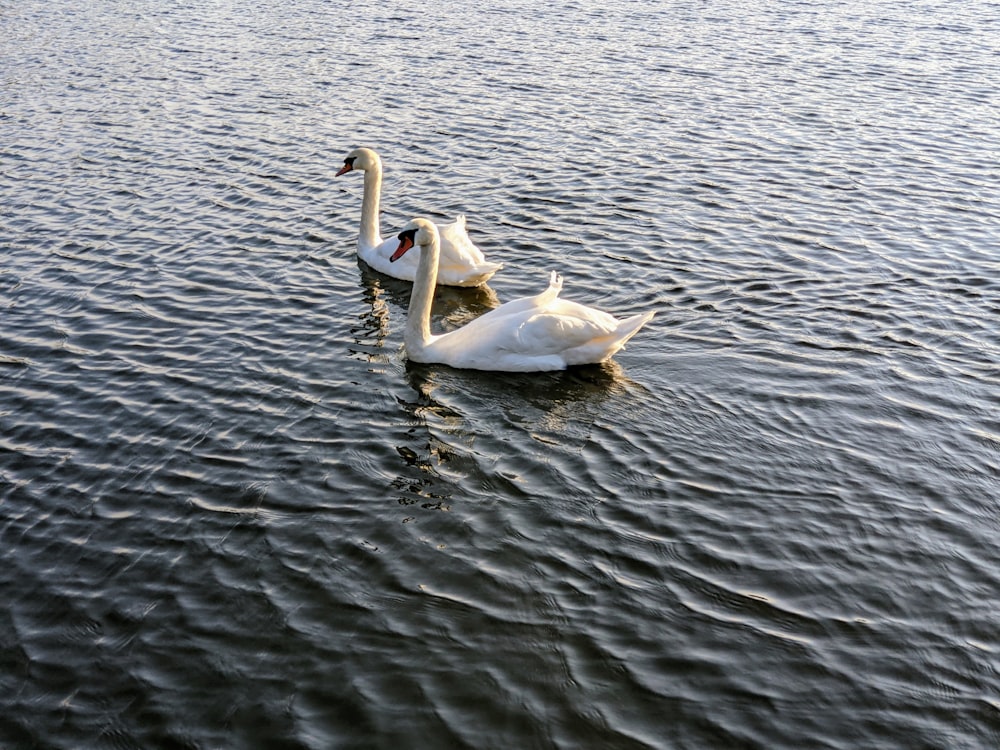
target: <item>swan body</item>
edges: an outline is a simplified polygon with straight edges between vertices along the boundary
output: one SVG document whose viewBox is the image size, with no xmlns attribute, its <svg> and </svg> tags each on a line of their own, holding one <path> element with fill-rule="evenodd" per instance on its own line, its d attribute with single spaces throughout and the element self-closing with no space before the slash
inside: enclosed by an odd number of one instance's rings
<svg viewBox="0 0 1000 750">
<path fill-rule="evenodd" d="M 421 252 L 411 297 L 404 336 L 407 357 L 415 362 L 447 364 L 453 367 L 482 370 L 521 372 L 562 370 L 569 366 L 602 362 L 614 355 L 655 314 L 651 311 L 620 320 L 603 311 L 559 298 L 563 280 L 554 270 L 547 288 L 538 295 L 513 300 L 494 309 L 456 330 L 436 335 L 430 332 L 430 314 L 440 250 L 438 228 L 428 219 L 416 218 L 398 235 L 398 247 L 389 260 L 396 262 L 417 245 Z"/>
<path fill-rule="evenodd" d="M 393 264 L 388 260 L 398 244 L 394 238 L 382 240 L 379 227 L 379 208 L 382 178 L 382 161 L 375 151 L 360 147 L 350 152 L 344 160 L 344 166 L 337 172 L 336 177 L 356 169 L 364 172 L 363 194 L 360 227 L 357 249 L 359 257 L 375 270 L 398 279 L 410 281 L 415 280 L 420 252 L 408 256 L 401 262 Z M 454 222 L 438 226 L 442 249 L 438 282 L 448 286 L 477 286 L 485 283 L 502 265 L 486 261 L 484 254 L 469 238 L 464 215 L 459 215 Z"/>
</svg>

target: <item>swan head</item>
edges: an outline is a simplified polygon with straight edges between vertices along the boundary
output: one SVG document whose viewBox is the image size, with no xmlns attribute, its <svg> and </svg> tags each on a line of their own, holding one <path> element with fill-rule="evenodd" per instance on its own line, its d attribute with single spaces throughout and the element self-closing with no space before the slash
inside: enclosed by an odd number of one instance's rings
<svg viewBox="0 0 1000 750">
<path fill-rule="evenodd" d="M 344 164 L 336 174 L 335 176 L 339 176 L 348 172 L 356 170 L 366 171 L 372 169 L 381 169 L 381 160 L 377 153 L 371 149 L 365 148 L 357 148 L 348 153 L 344 160 Z"/>
<path fill-rule="evenodd" d="M 425 247 L 430 245 L 438 235 L 438 230 L 434 223 L 424 218 L 413 218 L 398 235 L 399 245 L 390 258 L 390 262 L 394 262 L 415 246 Z"/>
</svg>

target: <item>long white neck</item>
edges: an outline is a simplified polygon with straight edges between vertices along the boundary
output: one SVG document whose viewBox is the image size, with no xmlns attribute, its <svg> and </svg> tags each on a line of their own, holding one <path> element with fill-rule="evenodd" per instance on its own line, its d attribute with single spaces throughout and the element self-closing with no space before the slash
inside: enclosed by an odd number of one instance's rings
<svg viewBox="0 0 1000 750">
<path fill-rule="evenodd" d="M 415 361 L 423 361 L 422 353 L 431 340 L 430 317 L 438 270 L 440 251 L 440 242 L 438 234 L 433 231 L 431 244 L 420 246 L 420 257 L 411 293 L 404 338 L 408 356 Z"/>
<path fill-rule="evenodd" d="M 364 170 L 363 191 L 359 238 L 358 242 L 360 246 L 371 248 L 381 243 L 381 238 L 379 224 L 380 196 L 382 179 L 382 169 L 381 164 L 377 159 L 370 167 Z"/>
</svg>

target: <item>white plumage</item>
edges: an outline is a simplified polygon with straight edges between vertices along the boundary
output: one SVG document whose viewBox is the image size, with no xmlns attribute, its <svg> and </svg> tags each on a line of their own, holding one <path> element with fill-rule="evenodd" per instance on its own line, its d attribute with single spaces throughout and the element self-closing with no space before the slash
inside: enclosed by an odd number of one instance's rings
<svg viewBox="0 0 1000 750">
<path fill-rule="evenodd" d="M 382 240 L 379 226 L 379 211 L 382 176 L 382 163 L 378 154 L 369 148 L 358 148 L 348 154 L 336 176 L 357 170 L 365 172 L 359 236 L 357 246 L 358 255 L 370 266 L 381 273 L 406 281 L 414 281 L 419 258 L 419 251 L 397 263 L 390 263 L 389 257 L 398 245 L 394 238 Z M 477 286 L 485 283 L 502 265 L 486 261 L 484 254 L 469 238 L 464 215 L 459 215 L 455 222 L 438 226 L 441 242 L 441 259 L 438 282 L 448 286 Z"/>
<path fill-rule="evenodd" d="M 655 314 L 651 311 L 620 320 L 603 311 L 559 298 L 563 281 L 557 273 L 552 271 L 548 288 L 538 295 L 513 300 L 450 332 L 435 335 L 430 332 L 430 314 L 440 253 L 440 242 L 438 228 L 428 219 L 416 218 L 402 232 L 391 260 L 398 263 L 415 245 L 421 250 L 404 335 L 407 357 L 416 362 L 445 364 L 458 368 L 498 371 L 547 371 L 564 369 L 568 366 L 602 362 L 614 355 Z"/>
</svg>

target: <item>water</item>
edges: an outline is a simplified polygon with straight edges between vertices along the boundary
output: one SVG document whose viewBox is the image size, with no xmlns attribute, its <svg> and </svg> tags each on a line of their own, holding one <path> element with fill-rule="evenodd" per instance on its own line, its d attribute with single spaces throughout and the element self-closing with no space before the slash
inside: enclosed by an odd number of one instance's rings
<svg viewBox="0 0 1000 750">
<path fill-rule="evenodd" d="M 66 2 L 0 1 L 0 731 L 2 748 L 290 747 L 663 748 L 987 748 L 1000 742 L 1000 555 L 997 551 L 1000 439 L 1000 170 L 1000 7 L 990 2 L 495 3 L 485 11 L 454 3 L 414 4 Z M 353 256 L 362 187 L 357 174 L 332 178 L 347 150 L 374 146 L 386 162 L 383 233 L 420 214 L 443 220 L 464 211 L 477 244 L 507 267 L 483 290 L 442 290 L 434 325 L 456 327 L 501 301 L 542 289 L 552 267 L 566 276 L 565 296 L 620 314 L 657 310 L 659 315 L 610 364 L 536 376 L 475 373 L 407 364 L 400 348 L 410 285 L 371 273 Z"/>
</svg>

